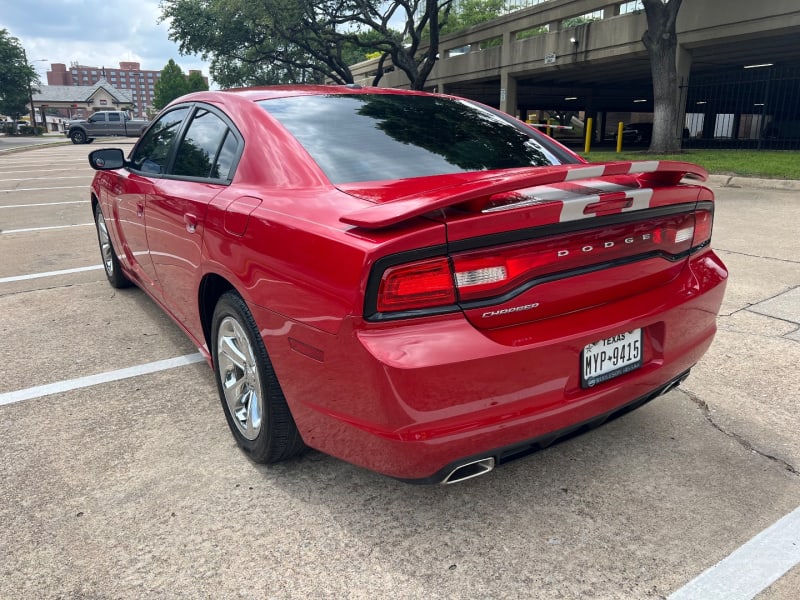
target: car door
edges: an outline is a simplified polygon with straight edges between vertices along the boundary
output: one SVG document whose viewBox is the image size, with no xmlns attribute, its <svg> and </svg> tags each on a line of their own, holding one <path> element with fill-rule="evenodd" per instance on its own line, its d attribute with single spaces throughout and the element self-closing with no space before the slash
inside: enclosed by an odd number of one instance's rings
<svg viewBox="0 0 800 600">
<path fill-rule="evenodd" d="M 172 159 L 168 175 L 156 181 L 147 199 L 147 240 L 156 274 L 161 285 L 164 302 L 194 336 L 202 340 L 202 330 L 197 309 L 198 286 L 201 276 L 200 267 L 205 220 L 209 203 L 229 185 L 240 151 L 243 146 L 241 137 L 227 118 L 214 108 L 200 105 L 194 107 Z"/>
<path fill-rule="evenodd" d="M 125 131 L 121 113 L 117 112 L 110 112 L 107 116 L 108 120 L 105 133 L 110 136 L 124 135 Z"/>
<path fill-rule="evenodd" d="M 116 237 L 124 259 L 149 291 L 156 296 L 161 296 L 161 289 L 153 263 L 148 245 L 146 230 L 148 197 L 153 194 L 155 182 L 166 173 L 168 161 L 172 155 L 180 130 L 189 111 L 188 106 L 165 113 L 132 150 L 129 169 L 117 171 L 119 177 L 109 208 L 116 231 Z"/>
<path fill-rule="evenodd" d="M 106 122 L 106 114 L 101 112 L 101 113 L 92 114 L 87 120 L 86 130 L 88 138 L 94 135 L 103 135 L 107 127 Z"/>
</svg>

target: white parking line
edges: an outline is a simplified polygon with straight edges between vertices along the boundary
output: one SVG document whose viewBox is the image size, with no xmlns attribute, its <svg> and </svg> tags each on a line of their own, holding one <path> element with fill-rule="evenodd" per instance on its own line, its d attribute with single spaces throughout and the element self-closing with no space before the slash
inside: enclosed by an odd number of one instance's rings
<svg viewBox="0 0 800 600">
<path fill-rule="evenodd" d="M 82 178 L 91 177 L 92 173 L 88 173 L 84 175 L 72 176 L 59 176 L 37 177 L 13 178 L 0 179 L 0 183 L 4 182 L 19 181 L 51 180 L 70 179 Z"/>
<path fill-rule="evenodd" d="M 82 272 L 103 269 L 103 265 L 96 265 L 92 266 L 82 267 L 55 271 L 43 272 L 23 275 L 11 276 L 0 278 L 0 284 L 46 277 Z"/>
<path fill-rule="evenodd" d="M 33 188 L 22 188 L 8 189 L 0 190 L 0 193 L 10 193 L 17 192 L 38 191 L 55 190 L 68 189 L 86 189 L 87 186 L 83 185 L 84 186 L 63 186 L 55 187 Z"/>
<path fill-rule="evenodd" d="M 669 596 L 667 600 L 750 600 L 777 580 L 796 565 L 800 564 L 800 507 L 799 507 L 751 539 L 727 557 Z"/>
<path fill-rule="evenodd" d="M 61 229 L 86 226 L 93 226 L 95 223 L 84 223 L 82 224 L 78 224 L 58 226 L 50 226 L 29 228 L 25 228 L 5 230 L 0 230 L 0 234 L 6 234 L 27 232 L 31 232 L 49 230 Z"/>
<path fill-rule="evenodd" d="M 12 205 L 0 205 L 0 209 L 7 208 L 21 208 L 43 206 L 65 205 L 68 204 L 84 204 L 87 202 L 84 200 L 77 201 L 68 201 L 60 202 L 40 203 L 22 204 Z"/>
<path fill-rule="evenodd" d="M 110 382 L 165 370 L 196 363 L 204 361 L 204 357 L 199 353 L 186 355 L 93 375 L 63 381 L 0 394 L 0 406 L 11 404 L 22 401 Z"/>
</svg>

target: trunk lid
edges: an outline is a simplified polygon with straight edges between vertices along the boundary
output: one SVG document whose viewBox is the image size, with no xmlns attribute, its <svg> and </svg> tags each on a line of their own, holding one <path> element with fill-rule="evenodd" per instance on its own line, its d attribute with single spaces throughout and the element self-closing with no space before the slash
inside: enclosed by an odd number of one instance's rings
<svg viewBox="0 0 800 600">
<path fill-rule="evenodd" d="M 698 200 L 713 197 L 707 188 L 679 183 L 685 176 L 704 181 L 707 172 L 693 164 L 668 161 L 647 161 L 529 168 L 490 173 L 468 173 L 345 189 L 348 193 L 372 200 L 374 205 L 343 216 L 340 220 L 360 228 L 377 229 L 401 226 L 404 221 L 421 215 L 446 224 L 448 261 L 455 286 L 453 300 L 476 328 L 491 329 L 543 319 L 603 304 L 665 284 L 679 274 L 692 250 L 710 238 L 711 202 L 698 214 Z"/>
</svg>

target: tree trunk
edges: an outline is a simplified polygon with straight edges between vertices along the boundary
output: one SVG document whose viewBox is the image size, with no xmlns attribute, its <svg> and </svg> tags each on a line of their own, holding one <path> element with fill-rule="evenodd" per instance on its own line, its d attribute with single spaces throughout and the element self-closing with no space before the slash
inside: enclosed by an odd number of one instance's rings
<svg viewBox="0 0 800 600">
<path fill-rule="evenodd" d="M 681 137 L 682 127 L 680 122 L 676 58 L 677 45 L 676 22 L 677 15 L 682 0 L 643 0 L 648 23 L 648 29 L 643 36 L 642 40 L 648 52 L 651 65 L 654 99 L 653 128 L 649 151 L 654 153 L 679 152 L 681 148 Z"/>
</svg>

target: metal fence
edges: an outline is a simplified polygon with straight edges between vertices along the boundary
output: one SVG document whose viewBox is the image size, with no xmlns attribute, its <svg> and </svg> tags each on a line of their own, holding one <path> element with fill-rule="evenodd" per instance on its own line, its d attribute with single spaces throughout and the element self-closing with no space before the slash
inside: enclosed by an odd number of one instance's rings
<svg viewBox="0 0 800 600">
<path fill-rule="evenodd" d="M 753 65 L 748 68 L 692 77 L 681 89 L 686 115 L 683 144 L 684 148 L 800 149 L 800 66 Z"/>
</svg>

